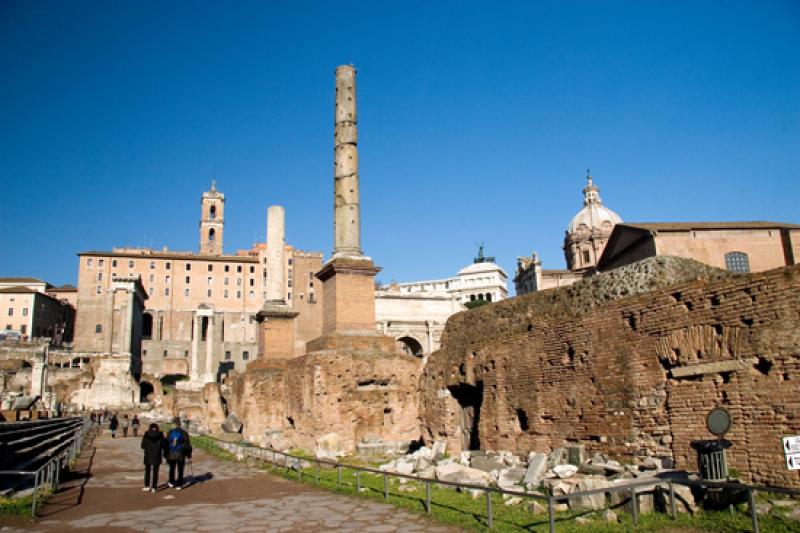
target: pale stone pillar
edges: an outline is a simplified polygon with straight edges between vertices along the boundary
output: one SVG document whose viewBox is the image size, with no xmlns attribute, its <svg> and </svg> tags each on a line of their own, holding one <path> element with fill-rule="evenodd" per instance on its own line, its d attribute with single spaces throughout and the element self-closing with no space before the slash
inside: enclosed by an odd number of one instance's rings
<svg viewBox="0 0 800 533">
<path fill-rule="evenodd" d="M 131 353 L 132 349 L 133 319 L 134 297 L 134 290 L 129 290 L 127 297 L 124 331 L 124 335 L 121 341 L 120 351 L 126 353 Z"/>
<path fill-rule="evenodd" d="M 206 337 L 206 353 L 204 383 L 212 382 L 215 381 L 215 377 L 212 372 L 213 344 L 214 334 L 213 336 L 214 326 L 213 315 L 208 317 L 208 325 Z"/>
<path fill-rule="evenodd" d="M 195 382 L 199 381 L 198 355 L 199 345 L 199 339 L 201 335 L 201 327 L 202 323 L 198 314 L 196 312 L 193 318 L 194 325 L 193 328 L 193 334 L 191 354 L 191 366 L 190 371 L 191 381 Z"/>
<path fill-rule="evenodd" d="M 108 354 L 113 353 L 113 337 L 114 329 L 113 325 L 114 321 L 114 306 L 115 290 L 113 286 L 108 291 L 108 296 L 106 304 L 106 335 L 105 350 Z"/>
<path fill-rule="evenodd" d="M 360 240 L 360 216 L 357 131 L 355 67 L 348 65 L 336 67 L 335 121 L 334 188 L 334 245 L 333 256 L 358 257 L 362 255 Z"/>
<path fill-rule="evenodd" d="M 34 354 L 34 361 L 32 366 L 31 379 L 31 396 L 42 396 L 45 390 L 46 370 L 46 352 Z"/>
<path fill-rule="evenodd" d="M 267 273 L 266 300 L 274 302 L 285 302 L 285 212 L 283 207 L 275 205 L 268 208 L 267 223 Z"/>
</svg>

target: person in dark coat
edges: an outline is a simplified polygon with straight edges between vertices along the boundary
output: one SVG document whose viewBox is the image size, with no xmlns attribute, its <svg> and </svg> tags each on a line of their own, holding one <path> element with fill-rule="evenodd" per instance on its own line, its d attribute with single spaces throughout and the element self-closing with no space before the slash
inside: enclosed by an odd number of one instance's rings
<svg viewBox="0 0 800 533">
<path fill-rule="evenodd" d="M 181 422 L 179 418 L 174 418 L 175 427 L 169 431 L 166 437 L 167 444 L 165 455 L 169 465 L 169 477 L 168 486 L 181 490 L 184 483 L 184 469 L 186 460 L 191 461 L 192 451 L 191 442 L 188 432 L 181 428 Z M 177 468 L 177 479 L 175 475 Z"/>
<path fill-rule="evenodd" d="M 158 474 L 163 455 L 166 449 L 166 439 L 156 423 L 151 423 L 147 432 L 142 436 L 141 447 L 144 451 L 144 462 L 145 470 L 143 491 L 150 491 L 155 494 L 158 484 Z"/>
<path fill-rule="evenodd" d="M 109 427 L 111 434 L 112 438 L 115 438 L 116 434 L 116 431 L 119 426 L 119 422 L 116 415 L 114 414 L 111 418 L 109 423 Z"/>
</svg>

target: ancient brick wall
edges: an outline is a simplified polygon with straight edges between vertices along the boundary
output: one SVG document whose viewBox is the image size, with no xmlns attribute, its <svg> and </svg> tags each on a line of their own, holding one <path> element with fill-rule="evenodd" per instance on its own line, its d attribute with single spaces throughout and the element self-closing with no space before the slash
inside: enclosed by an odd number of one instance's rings
<svg viewBox="0 0 800 533">
<path fill-rule="evenodd" d="M 339 434 L 346 448 L 352 450 L 358 442 L 374 436 L 385 441 L 410 441 L 420 438 L 418 388 L 422 364 L 419 358 L 399 353 L 377 352 L 373 349 L 352 349 L 360 337 L 338 339 L 340 344 L 348 344 L 347 349 L 334 349 L 338 340 L 328 338 L 325 349 L 284 361 L 255 361 L 244 373 L 231 376 L 229 411 L 236 414 L 243 423 L 243 436 L 252 442 L 261 443 L 265 432 L 280 432 L 293 447 L 313 450 L 319 437 L 331 433 Z M 383 337 L 374 337 L 373 344 Z M 387 338 L 389 346 L 393 345 L 392 339 Z"/>
<path fill-rule="evenodd" d="M 484 449 L 509 449 L 517 452 L 542 451 L 567 443 L 580 443 L 627 460 L 649 455 L 672 457 L 679 468 L 696 469 L 696 455 L 689 442 L 712 437 L 704 427 L 708 409 L 721 405 L 732 413 L 735 425 L 727 436 L 733 443 L 728 462 L 750 481 L 791 486 L 800 486 L 796 473 L 785 470 L 780 437 L 800 433 L 800 267 L 794 266 L 751 275 L 731 275 L 688 260 L 655 257 L 565 288 L 527 295 L 456 315 L 447 323 L 442 350 L 431 355 L 422 380 L 422 417 L 429 438 L 446 438 L 453 450 L 477 444 Z"/>
</svg>

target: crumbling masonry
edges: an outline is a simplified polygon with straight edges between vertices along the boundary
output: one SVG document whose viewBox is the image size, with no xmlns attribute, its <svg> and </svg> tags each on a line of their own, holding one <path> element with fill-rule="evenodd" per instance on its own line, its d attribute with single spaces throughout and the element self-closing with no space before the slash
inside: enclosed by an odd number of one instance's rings
<svg viewBox="0 0 800 533">
<path fill-rule="evenodd" d="M 719 405 L 729 409 L 735 425 L 726 437 L 733 442 L 728 462 L 749 481 L 787 486 L 800 486 L 796 475 L 785 468 L 780 437 L 800 432 L 800 267 L 794 266 L 750 275 L 731 275 L 688 260 L 665 257 L 646 260 L 563 289 L 531 294 L 456 315 L 448 321 L 441 350 L 430 357 L 421 385 L 423 423 L 429 439 L 446 438 L 450 449 L 479 448 L 520 452 L 541 451 L 572 442 L 628 460 L 646 455 L 674 458 L 677 468 L 696 469 L 696 455 L 689 442 L 712 437 L 705 428 L 706 412 Z"/>
</svg>

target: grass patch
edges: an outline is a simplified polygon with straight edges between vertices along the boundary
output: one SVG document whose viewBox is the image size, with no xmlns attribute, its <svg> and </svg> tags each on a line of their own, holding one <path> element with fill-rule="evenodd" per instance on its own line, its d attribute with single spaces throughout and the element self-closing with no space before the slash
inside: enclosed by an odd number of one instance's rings
<svg viewBox="0 0 800 533">
<path fill-rule="evenodd" d="M 0 516 L 14 516 L 26 518 L 31 518 L 32 495 L 19 498 L 14 498 L 0 497 Z"/>
<path fill-rule="evenodd" d="M 191 437 L 191 441 L 193 448 L 199 448 L 222 460 L 235 460 L 235 456 L 229 452 L 220 448 L 216 443 L 216 440 L 210 437 L 204 436 L 196 435 Z"/>
<path fill-rule="evenodd" d="M 263 463 L 259 468 L 290 480 L 299 481 L 338 493 L 363 498 L 384 501 L 384 476 L 375 474 L 361 473 L 358 482 L 355 471 L 343 467 L 340 485 L 336 468 L 322 467 L 318 472 L 314 465 L 299 471 Z M 744 512 L 736 510 L 732 516 L 728 511 L 712 511 L 700 512 L 695 515 L 679 514 L 674 521 L 662 513 L 642 514 L 639 519 L 636 532 L 687 533 L 716 532 L 723 533 L 736 533 L 752 530 L 749 512 L 745 507 Z M 485 493 L 474 499 L 472 495 L 431 484 L 431 516 L 439 522 L 455 525 L 474 531 L 488 531 L 486 498 Z M 527 508 L 533 499 L 526 499 L 521 505 L 505 506 L 501 495 L 492 495 L 493 531 L 505 533 L 542 533 L 550 531 L 547 513 L 535 515 Z M 600 517 L 600 512 L 573 511 L 556 514 L 556 530 L 560 533 L 625 533 L 634 531 L 631 515 L 616 509 L 619 523 L 606 524 Z M 401 486 L 398 479 L 389 477 L 389 504 L 415 513 L 425 514 L 425 484 L 411 481 Z M 760 530 L 765 533 L 800 533 L 800 523 L 780 516 L 759 516 Z M 192 437 L 193 442 L 200 438 L 209 448 L 197 445 L 219 457 L 232 459 L 233 455 L 218 448 L 213 437 Z M 582 524 L 574 522 L 580 516 L 589 519 L 590 523 Z M 357 492 L 357 482 L 362 490 Z"/>
</svg>

